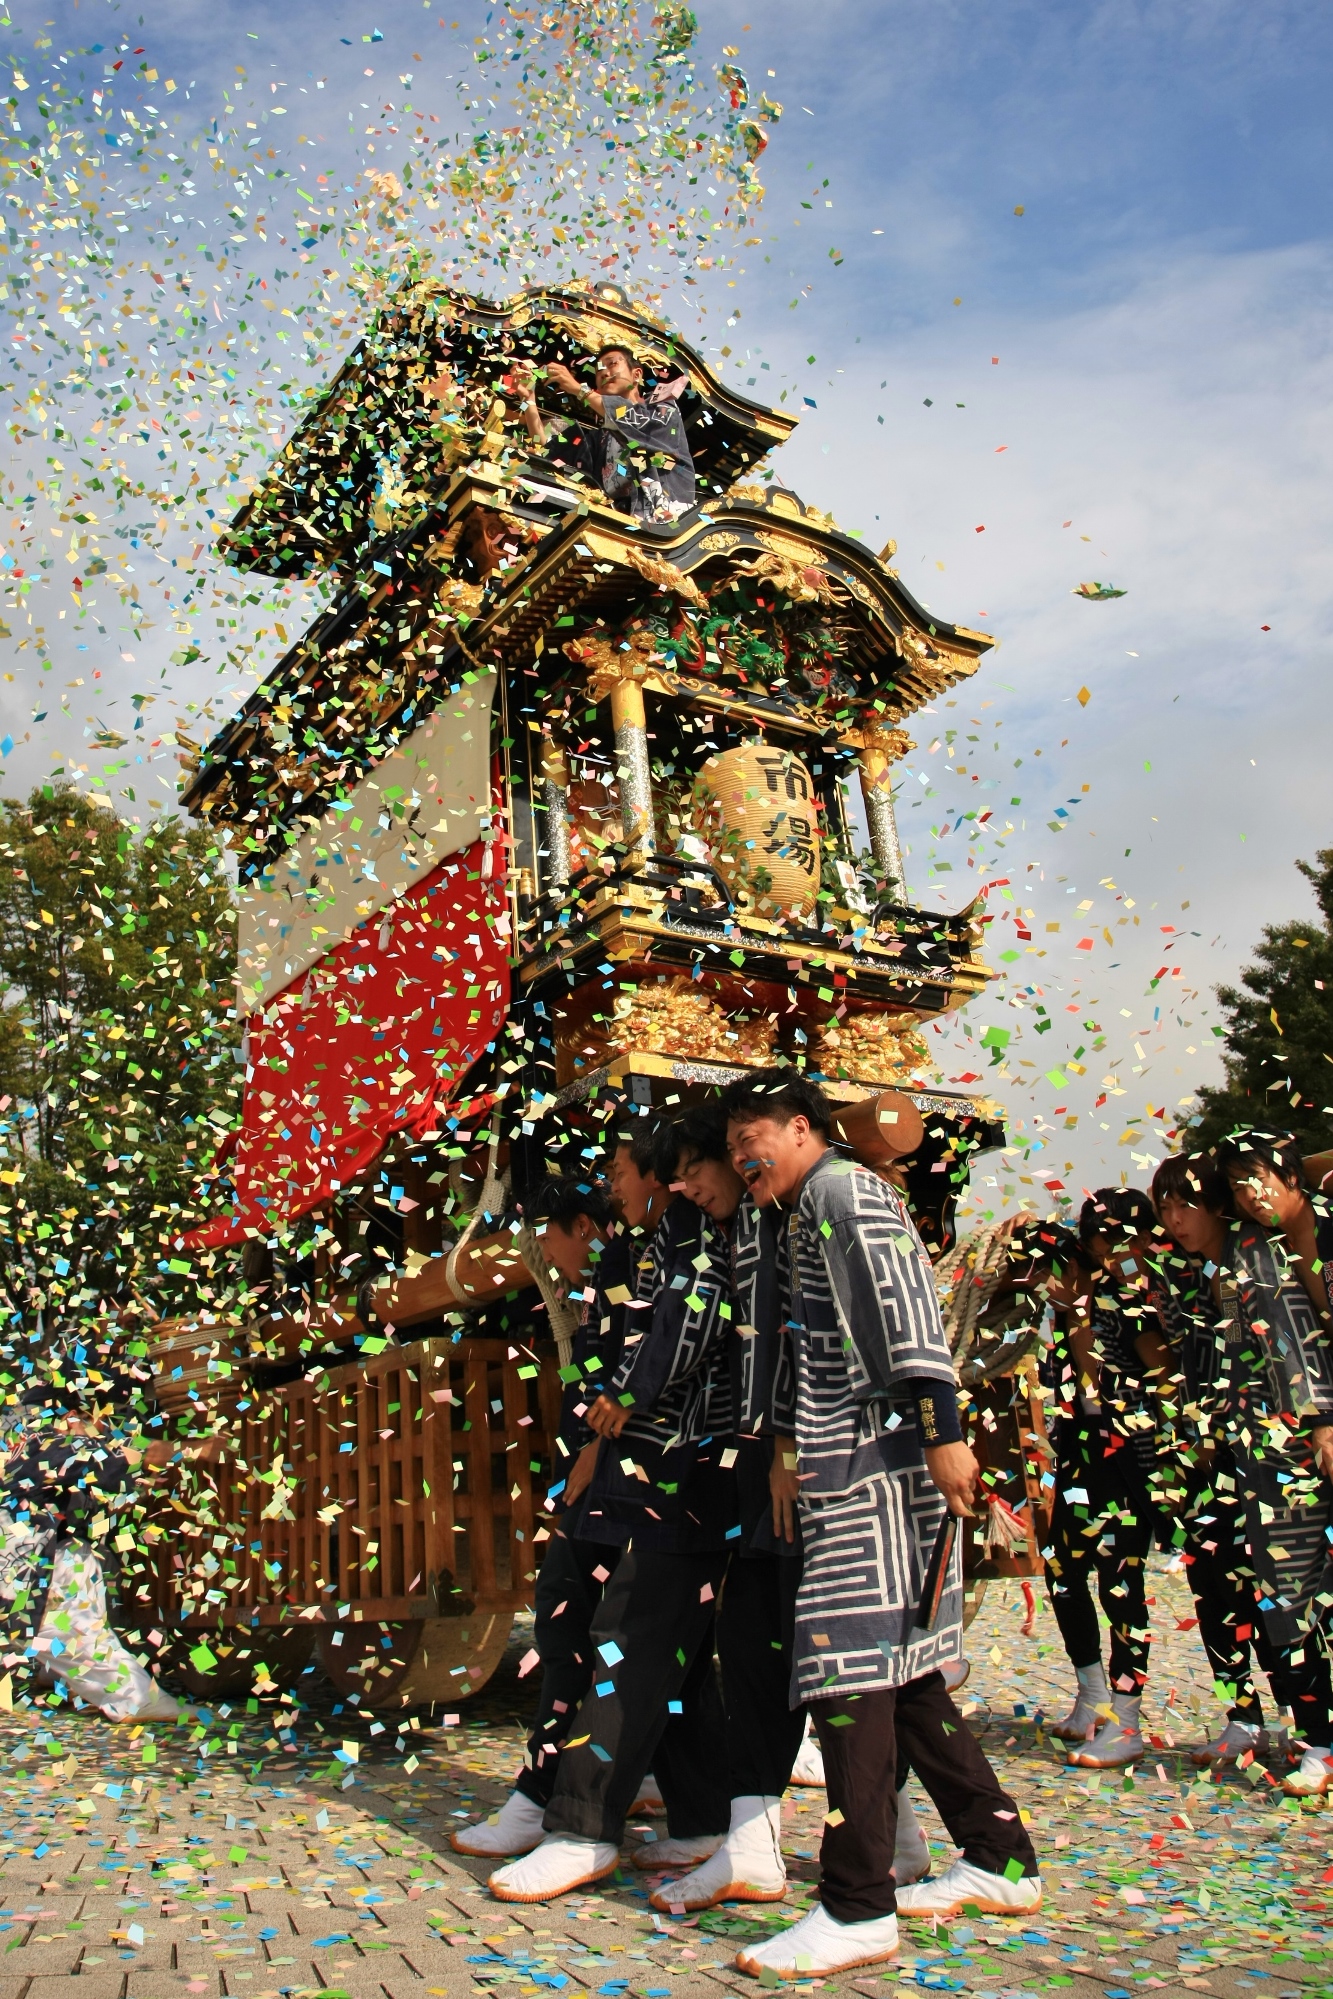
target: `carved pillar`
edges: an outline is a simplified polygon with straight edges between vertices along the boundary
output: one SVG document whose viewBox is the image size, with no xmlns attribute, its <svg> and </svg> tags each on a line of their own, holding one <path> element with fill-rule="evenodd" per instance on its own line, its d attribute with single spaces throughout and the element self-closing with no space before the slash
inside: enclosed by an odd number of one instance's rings
<svg viewBox="0 0 1333 1999">
<path fill-rule="evenodd" d="M 611 684 L 610 697 L 624 841 L 631 855 L 643 859 L 654 852 L 652 793 L 643 690 L 636 681 L 620 679 Z"/>
<path fill-rule="evenodd" d="M 865 802 L 872 849 L 877 867 L 890 879 L 892 892 L 900 902 L 907 896 L 901 848 L 893 806 L 891 740 L 877 734 L 867 736 L 859 754 L 861 784 Z"/>
<path fill-rule="evenodd" d="M 569 803 L 569 768 L 564 746 L 551 740 L 545 747 L 541 761 L 541 798 L 545 808 L 544 843 L 547 850 L 547 859 L 543 867 L 539 859 L 539 872 L 544 886 L 559 894 L 567 887 L 572 875 L 571 826 Z"/>
</svg>

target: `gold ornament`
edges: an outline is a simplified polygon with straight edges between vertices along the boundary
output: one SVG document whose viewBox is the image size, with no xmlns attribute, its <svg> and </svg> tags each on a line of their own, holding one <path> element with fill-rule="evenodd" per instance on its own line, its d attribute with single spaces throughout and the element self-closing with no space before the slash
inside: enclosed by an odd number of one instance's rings
<svg viewBox="0 0 1333 1999">
<path fill-rule="evenodd" d="M 696 583 L 675 565 L 664 560 L 656 559 L 637 547 L 632 546 L 623 551 L 623 560 L 643 578 L 673 592 L 699 607 L 705 607 L 708 601 Z"/>
<path fill-rule="evenodd" d="M 693 825 L 707 845 L 716 870 L 732 895 L 762 916 L 807 915 L 814 909 L 820 876 L 819 847 L 812 778 L 804 763 L 788 751 L 758 741 L 710 757 L 698 773 L 693 792 Z"/>
<path fill-rule="evenodd" d="M 702 985 L 678 976 L 620 991 L 612 1001 L 610 1013 L 582 1021 L 558 1021 L 555 1039 L 557 1084 L 560 1088 L 610 1061 L 616 1053 L 646 1052 L 747 1066 L 764 1066 L 770 1061 L 777 1038 L 777 1022 L 768 1016 L 731 1016 Z"/>
<path fill-rule="evenodd" d="M 810 1051 L 825 1073 L 844 1078 L 897 1083 L 930 1068 L 929 1050 L 917 1030 L 916 1016 L 905 1013 L 867 1012 L 847 1015 L 843 1020 L 831 1019 L 816 1033 Z"/>
</svg>

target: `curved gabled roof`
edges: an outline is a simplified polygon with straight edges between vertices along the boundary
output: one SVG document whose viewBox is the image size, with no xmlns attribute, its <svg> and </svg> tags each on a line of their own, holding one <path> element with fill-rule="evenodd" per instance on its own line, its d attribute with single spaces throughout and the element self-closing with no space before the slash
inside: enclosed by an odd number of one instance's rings
<svg viewBox="0 0 1333 1999">
<path fill-rule="evenodd" d="M 733 575 L 767 575 L 786 599 L 837 607 L 846 662 L 858 694 L 825 702 L 803 718 L 794 704 L 700 685 L 698 694 L 759 719 L 855 741 L 862 728 L 888 731 L 975 669 L 993 637 L 938 620 L 916 601 L 889 565 L 892 545 L 878 556 L 785 488 L 741 485 L 669 525 L 646 530 L 599 498 L 476 462 L 458 473 L 404 535 L 372 546 L 360 571 L 205 750 L 182 799 L 186 809 L 255 839 L 255 851 L 281 848 L 297 816 L 319 810 L 383 758 L 462 679 L 479 668 L 518 669 L 531 661 L 538 641 L 559 645 L 598 624 L 614 628 L 657 583 L 700 600 Z M 486 588 L 451 582 L 464 622 L 440 621 L 442 585 L 462 523 L 478 506 L 512 516 L 525 544 L 517 561 Z M 647 684 L 661 670 L 645 662 Z"/>
</svg>

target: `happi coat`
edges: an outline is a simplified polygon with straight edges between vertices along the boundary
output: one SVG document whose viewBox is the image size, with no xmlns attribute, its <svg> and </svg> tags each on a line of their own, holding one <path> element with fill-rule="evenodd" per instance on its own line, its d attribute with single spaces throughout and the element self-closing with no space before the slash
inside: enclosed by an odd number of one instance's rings
<svg viewBox="0 0 1333 1999">
<path fill-rule="evenodd" d="M 732 1545 L 738 1534 L 727 1332 L 730 1309 L 729 1243 L 726 1231 L 682 1196 L 669 1205 L 641 1258 L 636 1293 L 627 1310 L 623 1351 L 608 1392 L 631 1407 L 630 1418 L 618 1438 L 603 1438 L 590 1488 L 583 1532 L 591 1539 L 687 1554 Z"/>
<path fill-rule="evenodd" d="M 828 1150 L 808 1173 L 788 1214 L 779 1247 L 779 1283 L 791 1340 L 804 1567 L 797 1603 L 791 1705 L 905 1684 L 961 1656 L 961 1547 L 957 1544 L 933 1630 L 916 1626 L 928 1565 L 947 1509 L 927 1470 L 909 1383 L 955 1383 L 928 1255 L 899 1194 L 882 1178 Z"/>
<path fill-rule="evenodd" d="M 696 476 L 684 422 L 676 402 L 669 395 L 635 400 L 606 394 L 600 424 L 586 422 L 568 427 L 552 446 L 553 460 L 569 462 L 598 484 L 611 505 L 645 523 L 669 523 L 691 508 L 696 500 Z"/>
<path fill-rule="evenodd" d="M 747 1194 L 733 1217 L 730 1240 L 732 1287 L 729 1354 L 736 1457 L 736 1478 L 742 1531 L 736 1557 L 772 1557 L 800 1562 L 802 1553 L 798 1515 L 792 1541 L 773 1529 L 770 1477 L 777 1437 L 794 1438 L 796 1385 L 791 1332 L 782 1302 L 780 1270 L 787 1215 L 777 1206 L 760 1207 Z"/>
</svg>

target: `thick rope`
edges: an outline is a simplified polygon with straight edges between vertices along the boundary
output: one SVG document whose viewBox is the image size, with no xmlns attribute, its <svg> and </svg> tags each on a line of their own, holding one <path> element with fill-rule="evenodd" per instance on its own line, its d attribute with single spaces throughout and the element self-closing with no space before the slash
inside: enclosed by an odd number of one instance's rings
<svg viewBox="0 0 1333 1999">
<path fill-rule="evenodd" d="M 956 1370 L 968 1358 L 976 1342 L 978 1327 L 1007 1267 L 1009 1242 L 1018 1218 L 1010 1217 L 942 1257 L 934 1268 L 935 1282 L 942 1309 L 946 1334 Z"/>
<path fill-rule="evenodd" d="M 579 1323 L 579 1314 L 572 1302 L 563 1297 L 550 1275 L 548 1263 L 535 1230 L 526 1222 L 519 1230 L 516 1240 L 520 1255 L 532 1275 L 545 1302 L 552 1334 L 556 1340 L 560 1367 L 567 1367 L 571 1360 L 574 1333 Z"/>
</svg>

